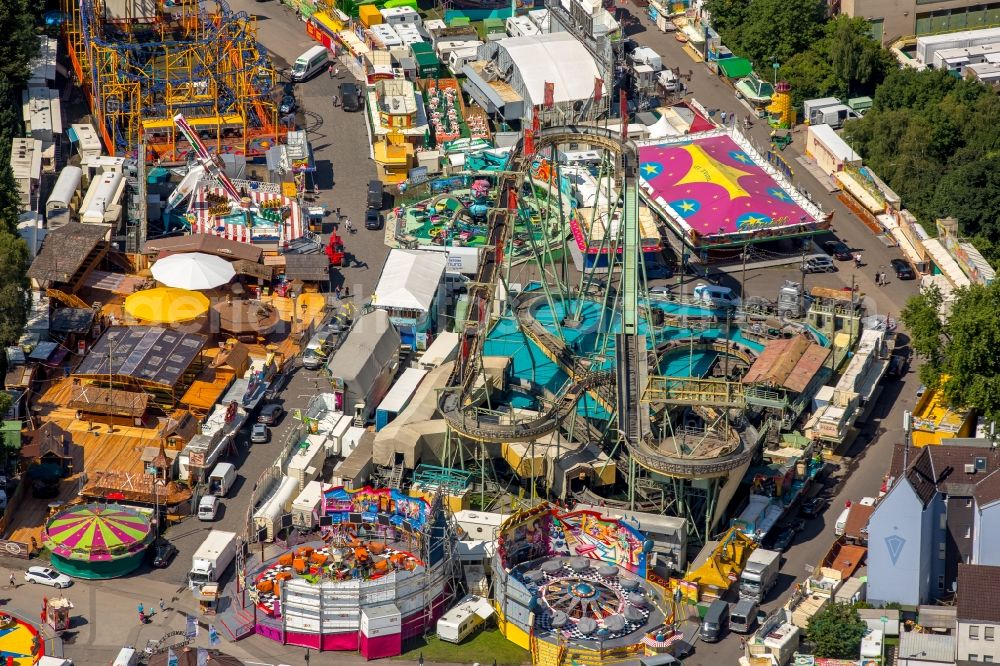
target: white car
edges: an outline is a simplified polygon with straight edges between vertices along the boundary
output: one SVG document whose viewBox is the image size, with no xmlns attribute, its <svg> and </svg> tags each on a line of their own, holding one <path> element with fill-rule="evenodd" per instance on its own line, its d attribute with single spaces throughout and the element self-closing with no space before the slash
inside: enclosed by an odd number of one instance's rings
<svg viewBox="0 0 1000 666">
<path fill-rule="evenodd" d="M 41 584 L 51 586 L 57 588 L 65 588 L 70 586 L 73 582 L 69 576 L 60 573 L 51 568 L 38 566 L 34 566 L 28 568 L 24 575 L 25 581 L 32 584 Z"/>
</svg>

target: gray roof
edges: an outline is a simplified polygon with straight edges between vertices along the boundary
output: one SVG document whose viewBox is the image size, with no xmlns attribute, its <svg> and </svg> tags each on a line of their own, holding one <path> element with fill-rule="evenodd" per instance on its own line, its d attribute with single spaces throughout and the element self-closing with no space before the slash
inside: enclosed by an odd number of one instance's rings
<svg viewBox="0 0 1000 666">
<path fill-rule="evenodd" d="M 374 310 L 360 317 L 348 332 L 345 341 L 328 362 L 328 368 L 331 376 L 343 379 L 345 383 L 353 382 L 368 389 L 372 386 L 382 369 L 391 357 L 399 352 L 400 340 L 399 334 L 391 323 L 388 314 L 383 310 Z"/>
<path fill-rule="evenodd" d="M 954 637 L 950 635 L 929 634 L 914 632 L 903 632 L 900 637 L 900 641 L 897 651 L 897 659 L 913 659 L 923 661 L 930 661 L 946 663 L 953 663 L 955 651 Z"/>
<path fill-rule="evenodd" d="M 330 276 L 329 272 L 330 264 L 328 256 L 324 253 L 314 254 L 285 254 L 285 275 L 289 280 L 297 279 L 305 281 L 315 281 L 326 282 Z"/>
<path fill-rule="evenodd" d="M 96 311 L 90 308 L 62 308 L 53 312 L 50 318 L 50 330 L 55 333 L 84 333 L 88 331 L 92 325 Z"/>
<path fill-rule="evenodd" d="M 59 283 L 68 282 L 81 267 L 90 254 L 110 234 L 107 226 L 76 223 L 70 223 L 49 232 L 43 243 L 41 251 L 35 258 L 27 272 L 27 276 L 40 282 Z"/>
</svg>

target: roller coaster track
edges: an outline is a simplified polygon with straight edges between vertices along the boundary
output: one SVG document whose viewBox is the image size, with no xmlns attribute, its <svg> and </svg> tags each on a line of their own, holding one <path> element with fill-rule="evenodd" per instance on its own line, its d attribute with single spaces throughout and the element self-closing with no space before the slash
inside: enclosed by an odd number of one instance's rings
<svg viewBox="0 0 1000 666">
<path fill-rule="evenodd" d="M 555 431 L 585 394 L 591 394 L 609 413 L 616 413 L 621 398 L 614 389 L 623 379 L 634 389 L 625 398 L 629 413 L 618 418 L 631 424 L 626 442 L 629 452 L 642 467 L 671 476 L 689 478 L 724 475 L 749 461 L 755 447 L 745 445 L 740 434 L 726 425 L 723 437 L 733 443 L 732 450 L 720 456 L 695 458 L 669 454 L 656 445 L 649 434 L 642 435 L 639 418 L 638 363 L 635 332 L 627 330 L 619 338 L 619 344 L 630 361 L 624 371 L 628 377 L 617 377 L 615 372 L 592 371 L 589 362 L 582 360 L 546 329 L 531 313 L 532 298 L 520 301 L 515 312 L 520 328 L 543 352 L 566 372 L 569 378 L 549 407 L 536 418 L 521 422 L 468 404 L 476 378 L 474 362 L 480 358 L 492 315 L 492 308 L 504 252 L 519 211 L 516 199 L 533 155 L 524 154 L 523 138 L 513 151 L 499 186 L 500 200 L 507 204 L 505 209 L 494 209 L 484 256 L 475 280 L 469 287 L 469 308 L 464 331 L 472 340 L 456 363 L 448 382 L 439 399 L 439 409 L 451 428 L 460 435 L 479 441 L 496 442 L 531 441 Z M 552 145 L 579 142 L 597 146 L 633 159 L 625 168 L 634 178 L 637 165 L 638 148 L 632 141 L 623 141 L 619 133 L 597 127 L 569 125 L 543 129 L 536 138 L 536 150 Z M 667 378 L 675 381 L 669 385 L 678 399 L 695 395 L 678 382 L 691 378 Z M 695 404 L 703 405 L 704 396 L 716 394 L 703 392 Z M 734 401 L 724 400 L 722 408 Z"/>
</svg>

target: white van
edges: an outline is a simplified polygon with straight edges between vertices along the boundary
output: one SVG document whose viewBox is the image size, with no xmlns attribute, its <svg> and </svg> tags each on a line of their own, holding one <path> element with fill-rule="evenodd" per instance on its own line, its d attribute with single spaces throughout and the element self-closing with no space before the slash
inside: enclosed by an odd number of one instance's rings
<svg viewBox="0 0 1000 666">
<path fill-rule="evenodd" d="M 215 521 L 219 504 L 219 498 L 214 495 L 206 495 L 201 498 L 199 502 L 197 516 L 199 521 Z"/>
<path fill-rule="evenodd" d="M 694 299 L 704 304 L 716 307 L 738 307 L 742 301 L 730 288 L 722 286 L 707 284 L 700 284 L 695 287 L 693 291 Z"/>
<path fill-rule="evenodd" d="M 296 81 L 303 81 L 326 69 L 329 63 L 329 52 L 323 45 L 317 45 L 312 47 L 296 59 L 291 71 L 291 78 Z"/>
<path fill-rule="evenodd" d="M 464 293 L 467 289 L 468 284 L 471 280 L 468 277 L 458 273 L 446 272 L 442 278 L 442 283 L 449 293 Z"/>
<path fill-rule="evenodd" d="M 850 511 L 850 507 L 846 507 L 839 515 L 835 524 L 835 535 L 839 537 L 844 535 L 848 518 Z"/>
</svg>

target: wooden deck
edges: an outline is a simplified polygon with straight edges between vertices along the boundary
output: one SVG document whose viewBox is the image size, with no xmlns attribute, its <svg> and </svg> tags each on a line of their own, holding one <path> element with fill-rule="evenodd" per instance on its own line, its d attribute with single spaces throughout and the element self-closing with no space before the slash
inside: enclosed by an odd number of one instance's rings
<svg viewBox="0 0 1000 666">
<path fill-rule="evenodd" d="M 98 472 L 111 471 L 142 476 L 144 468 L 141 458 L 144 448 L 159 446 L 162 428 L 159 422 L 156 427 L 145 428 L 126 425 L 132 421 L 116 417 L 112 433 L 107 423 L 93 423 L 93 431 L 89 422 L 76 420 L 76 411 L 67 407 L 72 387 L 72 378 L 64 378 L 44 392 L 37 401 L 39 422 L 53 421 L 68 433 L 72 439 L 73 474 L 61 482 L 59 500 L 69 501 L 77 497 L 80 486 L 80 472 L 85 471 L 89 480 L 96 478 Z M 40 541 L 41 528 L 47 516 L 49 503 L 58 501 L 33 499 L 29 491 L 7 525 L 5 538 L 27 542 L 33 537 Z"/>
</svg>

